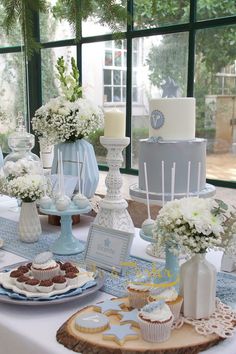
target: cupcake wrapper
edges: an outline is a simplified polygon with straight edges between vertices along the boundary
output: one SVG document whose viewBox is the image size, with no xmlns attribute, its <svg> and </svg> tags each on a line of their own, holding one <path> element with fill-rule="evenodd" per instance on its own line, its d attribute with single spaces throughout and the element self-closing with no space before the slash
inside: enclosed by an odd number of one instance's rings
<svg viewBox="0 0 236 354">
<path fill-rule="evenodd" d="M 145 305 L 147 304 L 147 299 L 149 295 L 149 292 L 128 292 L 129 303 L 131 307 L 136 308 L 141 308 Z"/>
<path fill-rule="evenodd" d="M 66 288 L 67 284 L 67 282 L 63 282 L 65 283 L 54 283 L 54 286 L 55 290 L 61 290 L 65 288 Z"/>
<path fill-rule="evenodd" d="M 141 333 L 142 338 L 146 341 L 151 342 L 163 342 L 168 340 L 170 336 L 171 332 L 171 327 L 174 319 L 172 315 L 170 320 L 166 322 L 162 323 L 153 323 L 145 321 L 139 318 L 139 321 Z"/>
<path fill-rule="evenodd" d="M 176 303 L 172 304 L 168 303 L 168 307 L 169 306 L 172 313 L 174 317 L 174 320 L 178 320 L 179 316 L 180 316 L 180 312 L 183 301 L 183 298 L 182 300 Z"/>
<path fill-rule="evenodd" d="M 40 270 L 32 268 L 31 270 L 33 277 L 39 280 L 46 280 L 54 277 L 55 276 L 59 275 L 59 267 L 55 267 L 57 268 L 50 269 Z"/>
</svg>

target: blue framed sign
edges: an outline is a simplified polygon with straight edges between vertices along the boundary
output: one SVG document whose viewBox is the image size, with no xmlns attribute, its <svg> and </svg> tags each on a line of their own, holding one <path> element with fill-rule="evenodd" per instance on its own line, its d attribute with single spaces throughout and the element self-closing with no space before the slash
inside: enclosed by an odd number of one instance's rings
<svg viewBox="0 0 236 354">
<path fill-rule="evenodd" d="M 85 262 L 87 266 L 100 268 L 106 270 L 114 272 L 121 273 L 123 268 L 122 265 L 127 261 L 132 243 L 134 235 L 133 233 L 126 232 L 118 230 L 107 228 L 93 223 L 90 227 L 86 246 L 85 255 Z"/>
</svg>

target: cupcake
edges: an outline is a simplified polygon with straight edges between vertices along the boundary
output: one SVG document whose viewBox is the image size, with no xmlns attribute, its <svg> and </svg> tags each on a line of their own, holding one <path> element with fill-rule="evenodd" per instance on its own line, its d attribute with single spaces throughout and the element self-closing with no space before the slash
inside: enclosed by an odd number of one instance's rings
<svg viewBox="0 0 236 354">
<path fill-rule="evenodd" d="M 78 284 L 78 278 L 76 273 L 72 272 L 66 272 L 65 277 L 67 281 L 67 284 L 73 286 Z"/>
<path fill-rule="evenodd" d="M 41 280 L 37 287 L 37 290 L 40 292 L 44 293 L 48 293 L 52 291 L 54 287 L 54 282 L 53 284 L 52 280 L 48 279 L 46 280 Z"/>
<path fill-rule="evenodd" d="M 39 280 L 46 280 L 54 277 L 54 276 L 58 275 L 60 270 L 59 265 L 56 261 L 52 259 L 52 253 L 50 252 L 44 252 L 39 254 L 35 257 L 35 258 L 32 263 L 31 270 L 33 277 Z"/>
<path fill-rule="evenodd" d="M 11 283 L 15 285 L 16 283 L 16 279 L 20 277 L 20 276 L 24 274 L 19 270 L 14 270 L 12 271 L 11 271 L 9 276 L 11 281 Z"/>
<path fill-rule="evenodd" d="M 77 267 L 72 265 L 71 266 L 71 267 L 66 268 L 65 273 L 72 273 L 70 272 L 77 274 L 79 273 L 79 271 Z"/>
<path fill-rule="evenodd" d="M 159 301 L 153 302 L 149 304 L 144 306 L 139 313 L 138 316 L 140 328 L 142 338 L 146 341 L 151 342 L 163 342 L 168 340 L 170 336 L 171 332 L 171 328 L 174 318 L 172 313 L 169 307 L 163 299 Z"/>
<path fill-rule="evenodd" d="M 179 317 L 181 308 L 183 301 L 183 297 L 179 295 L 174 287 L 170 287 L 170 288 L 163 290 L 162 288 L 161 290 L 159 289 L 158 293 L 152 292 L 151 293 L 148 298 L 148 301 L 149 303 L 154 302 L 160 300 L 164 300 L 165 302 L 170 308 L 174 316 L 174 318 L 176 321 Z"/>
<path fill-rule="evenodd" d="M 148 297 L 150 294 L 150 278 L 146 276 L 144 276 L 139 278 L 134 280 L 134 281 L 129 283 L 127 287 L 129 303 L 131 307 L 136 308 L 140 308 L 144 306 L 147 302 Z"/>
<path fill-rule="evenodd" d="M 39 283 L 39 280 L 33 278 L 28 280 L 24 283 L 24 287 L 27 291 L 31 292 L 35 292 L 37 291 L 37 287 Z"/>
<path fill-rule="evenodd" d="M 18 269 L 20 271 L 24 274 L 27 275 L 30 273 L 30 269 L 26 266 L 22 265 L 23 266 L 19 266 Z"/>
<path fill-rule="evenodd" d="M 60 266 L 60 273 L 63 275 L 65 275 L 67 269 L 71 268 L 73 266 L 72 263 L 68 262 L 64 262 L 66 263 L 61 263 Z"/>
<path fill-rule="evenodd" d="M 56 276 L 52 278 L 52 282 L 54 283 L 54 287 L 56 290 L 60 290 L 65 288 L 67 284 L 67 281 L 65 277 L 61 275 L 57 275 L 59 276 Z"/>
<path fill-rule="evenodd" d="M 15 280 L 15 285 L 20 289 L 24 289 L 24 286 L 25 282 L 29 280 L 30 278 L 27 276 L 23 274 Z"/>
</svg>

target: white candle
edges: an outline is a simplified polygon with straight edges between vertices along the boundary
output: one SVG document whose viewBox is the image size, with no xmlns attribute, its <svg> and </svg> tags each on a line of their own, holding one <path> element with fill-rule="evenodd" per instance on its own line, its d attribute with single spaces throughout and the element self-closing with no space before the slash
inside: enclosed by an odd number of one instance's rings
<svg viewBox="0 0 236 354">
<path fill-rule="evenodd" d="M 198 165 L 198 171 L 197 186 L 197 195 L 199 198 L 200 190 L 200 184 L 201 170 L 201 162 L 199 162 Z"/>
<path fill-rule="evenodd" d="M 125 137 L 125 133 L 126 123 L 125 115 L 123 112 L 116 110 L 112 111 L 105 112 L 104 117 L 104 135 L 105 137 L 114 138 L 123 138 Z"/>
<path fill-rule="evenodd" d="M 144 171 L 145 179 L 146 193 L 147 207 L 148 215 L 148 219 L 151 219 L 150 212 L 150 208 L 149 195 L 148 182 L 147 175 L 147 171 L 146 162 L 144 162 Z"/>
<path fill-rule="evenodd" d="M 164 180 L 164 161 L 162 161 L 162 206 L 164 206 L 165 202 L 165 195 Z"/>
<path fill-rule="evenodd" d="M 176 164 L 177 163 L 173 162 L 173 166 L 171 170 L 171 201 L 175 200 L 174 199 L 175 182 L 175 170 Z"/>
<path fill-rule="evenodd" d="M 190 183 L 190 177 L 191 165 L 191 161 L 188 161 L 188 167 L 187 182 L 187 197 L 189 197 Z"/>
</svg>

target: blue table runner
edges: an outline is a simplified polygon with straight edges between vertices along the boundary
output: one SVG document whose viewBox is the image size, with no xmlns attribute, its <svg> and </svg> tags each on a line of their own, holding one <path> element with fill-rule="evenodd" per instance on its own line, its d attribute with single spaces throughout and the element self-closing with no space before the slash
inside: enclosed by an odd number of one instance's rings
<svg viewBox="0 0 236 354">
<path fill-rule="evenodd" d="M 54 243 L 56 239 L 59 235 L 59 231 L 49 232 L 44 231 L 40 237 L 38 242 L 29 244 L 21 242 L 18 237 L 17 228 L 18 223 L 14 221 L 0 217 L 0 236 L 4 241 L 4 245 L 3 249 L 10 252 L 28 259 L 31 260 L 39 253 L 49 250 L 50 246 Z M 124 274 L 120 276 L 116 274 L 105 271 L 105 283 L 102 289 L 105 292 L 115 296 L 121 297 L 126 295 L 126 287 L 128 282 L 138 275 L 136 273 L 143 273 L 151 271 L 154 263 L 134 256 L 130 256 L 128 262 L 135 262 L 136 266 L 125 269 Z M 236 276 L 233 274 L 229 274 L 221 272 L 218 272 L 217 277 L 217 297 L 219 297 L 221 301 L 231 306 L 236 309 Z M 84 260 L 84 252 L 79 254 L 70 256 L 56 256 L 56 259 L 64 261 L 65 260 L 75 261 L 83 266 Z M 155 265 L 156 269 L 163 267 L 163 263 L 155 260 Z"/>
</svg>

